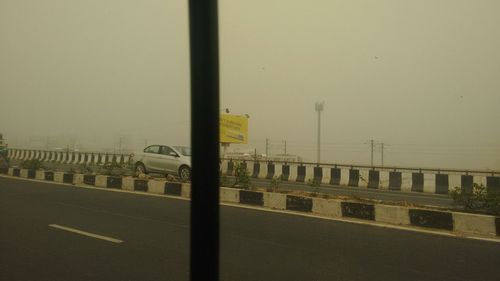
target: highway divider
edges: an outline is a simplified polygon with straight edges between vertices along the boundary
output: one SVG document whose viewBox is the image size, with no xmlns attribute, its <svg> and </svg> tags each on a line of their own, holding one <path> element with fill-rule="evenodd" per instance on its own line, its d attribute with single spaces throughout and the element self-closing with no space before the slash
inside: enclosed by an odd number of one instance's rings
<svg viewBox="0 0 500 281">
<path fill-rule="evenodd" d="M 489 215 L 467 213 L 426 208 L 422 208 L 375 203 L 357 202 L 352 200 L 321 198 L 291 194 L 220 187 L 220 201 L 224 203 L 237 204 L 260 208 L 286 211 L 348 221 L 360 221 L 414 228 L 418 228 L 453 233 L 459 236 L 476 236 L 500 239 L 500 217 Z M 121 177 L 101 175 L 89 175 L 37 170 L 31 170 L 15 168 L 8 168 L 7 174 L 11 176 L 76 185 L 144 192 L 184 198 L 190 198 L 191 192 L 191 185 L 187 183 L 172 182 L 154 179 L 142 179 L 130 177 Z"/>
<path fill-rule="evenodd" d="M 95 165 L 118 164 L 123 165 L 127 165 L 132 155 L 116 153 L 92 152 L 64 151 L 52 151 L 25 149 L 9 148 L 7 155 L 10 159 L 22 161 L 35 159 L 44 162 L 64 164 L 78 165 L 82 164 Z"/>
</svg>

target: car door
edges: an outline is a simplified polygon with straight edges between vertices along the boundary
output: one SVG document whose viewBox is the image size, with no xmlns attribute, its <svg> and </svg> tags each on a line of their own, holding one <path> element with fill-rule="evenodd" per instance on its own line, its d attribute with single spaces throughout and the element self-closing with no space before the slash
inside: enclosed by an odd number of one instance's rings
<svg viewBox="0 0 500 281">
<path fill-rule="evenodd" d="M 161 160 L 159 152 L 160 152 L 160 146 L 158 145 L 152 145 L 144 149 L 144 153 L 143 162 L 146 167 L 147 172 L 148 171 L 153 171 L 157 172 L 161 170 L 160 165 L 161 167 Z"/>
<path fill-rule="evenodd" d="M 167 146 L 161 146 L 160 150 L 161 164 L 162 169 L 166 172 L 170 174 L 177 174 L 180 161 L 178 156 L 176 156 L 171 155 L 171 153 L 175 153 L 175 155 L 178 155 L 177 154 L 171 147 Z"/>
</svg>

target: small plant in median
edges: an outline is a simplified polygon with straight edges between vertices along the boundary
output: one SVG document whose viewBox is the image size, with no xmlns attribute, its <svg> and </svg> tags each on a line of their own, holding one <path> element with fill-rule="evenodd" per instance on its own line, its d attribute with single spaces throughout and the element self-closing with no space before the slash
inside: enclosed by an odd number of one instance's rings
<svg viewBox="0 0 500 281">
<path fill-rule="evenodd" d="M 42 168 L 42 163 L 40 160 L 36 159 L 32 159 L 30 160 L 26 160 L 21 163 L 21 168 L 32 170 L 37 170 L 41 168 Z"/>
<path fill-rule="evenodd" d="M 496 215 L 500 215 L 500 192 L 498 191 L 490 190 L 482 184 L 478 184 L 474 183 L 472 190 L 468 190 L 463 188 L 457 187 L 450 191 L 449 193 L 455 204 L 462 206 L 467 210 L 477 212 L 492 214 Z"/>
<path fill-rule="evenodd" d="M 244 163 L 236 163 L 235 168 L 235 181 L 232 187 L 240 187 L 245 189 L 249 188 L 251 184 L 250 177 L 245 165 L 242 164 Z"/>
<path fill-rule="evenodd" d="M 85 164 L 80 164 L 77 169 L 78 172 L 84 174 L 93 174 L 94 172 L 94 166 L 91 164 L 83 163 Z"/>
<path fill-rule="evenodd" d="M 125 174 L 126 172 L 122 165 L 118 163 L 107 163 L 100 167 L 99 172 L 100 174 L 114 176 L 121 176 Z"/>
<path fill-rule="evenodd" d="M 281 185 L 283 178 L 281 174 L 280 176 L 274 176 L 271 181 L 271 187 L 269 191 L 273 192 L 277 192 Z"/>
<path fill-rule="evenodd" d="M 313 192 L 312 190 L 311 195 L 312 196 L 316 197 L 317 196 L 319 192 L 320 182 L 315 178 L 313 179 L 309 179 L 307 182 L 308 185 L 313 188 Z"/>
</svg>

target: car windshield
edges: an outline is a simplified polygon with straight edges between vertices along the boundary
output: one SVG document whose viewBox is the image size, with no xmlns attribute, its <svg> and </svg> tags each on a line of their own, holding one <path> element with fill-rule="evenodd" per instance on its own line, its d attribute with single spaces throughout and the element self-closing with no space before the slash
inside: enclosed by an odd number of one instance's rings
<svg viewBox="0 0 500 281">
<path fill-rule="evenodd" d="M 175 149 L 183 155 L 186 156 L 191 156 L 191 149 L 190 147 L 182 146 L 174 146 Z"/>
</svg>

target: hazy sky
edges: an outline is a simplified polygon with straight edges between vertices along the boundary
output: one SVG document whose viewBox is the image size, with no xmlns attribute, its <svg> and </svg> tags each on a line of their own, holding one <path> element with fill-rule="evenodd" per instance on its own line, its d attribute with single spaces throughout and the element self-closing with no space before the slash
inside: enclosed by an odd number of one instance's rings
<svg viewBox="0 0 500 281">
<path fill-rule="evenodd" d="M 220 7 L 221 108 L 228 107 L 233 113 L 250 115 L 250 144 L 239 149 L 257 149 L 264 153 L 266 137 L 271 140 L 270 153 L 283 152 L 282 140 L 287 140 L 287 152 L 301 155 L 307 160 L 315 160 L 316 124 L 315 101 L 325 101 L 322 123 L 323 161 L 342 163 L 369 163 L 369 138 L 386 144 L 385 165 L 500 169 L 500 0 L 439 0 L 289 1 L 275 0 L 231 1 L 223 0 Z M 146 142 L 189 143 L 189 70 L 187 1 L 127 1 L 110 0 L 88 1 L 53 0 L 38 1 L 0 0 L 0 130 L 14 145 L 33 136 L 75 136 L 83 145 L 109 147 L 121 136 L 127 145 L 140 147 Z M 378 165 L 380 152 L 375 152 Z"/>
</svg>

